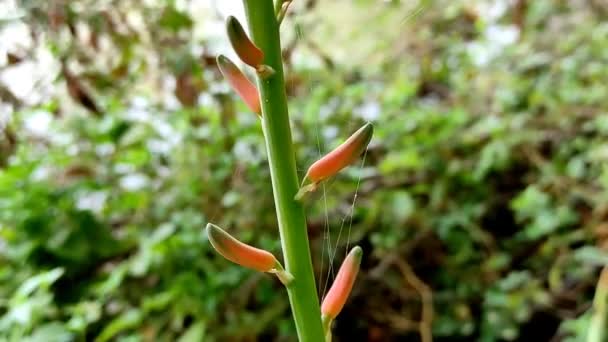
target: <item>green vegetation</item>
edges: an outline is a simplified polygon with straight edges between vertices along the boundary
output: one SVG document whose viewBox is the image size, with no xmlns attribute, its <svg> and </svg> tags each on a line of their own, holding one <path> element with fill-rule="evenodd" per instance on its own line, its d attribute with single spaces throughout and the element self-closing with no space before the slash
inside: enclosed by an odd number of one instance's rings
<svg viewBox="0 0 608 342">
<path fill-rule="evenodd" d="M 317 291 L 325 294 L 347 250 L 359 244 L 365 256 L 350 298 L 334 323 L 334 341 L 389 340 L 456 341 L 585 341 L 603 317 L 592 310 L 600 272 L 608 263 L 608 84 L 608 8 L 600 1 L 504 1 L 425 0 L 417 2 L 363 1 L 295 1 L 281 26 L 285 74 L 298 178 L 304 175 L 306 167 L 368 121 L 374 123 L 374 137 L 363 162 L 343 171 L 304 201 Z M 2 58 L 1 113 L 10 105 L 13 114 L 0 116 L 0 341 L 293 341 L 297 334 L 283 286 L 277 279 L 233 265 L 214 252 L 203 229 L 208 221 L 227 229 L 242 241 L 282 256 L 266 146 L 259 119 L 227 86 L 215 64 L 216 55 L 229 51 L 225 34 L 201 36 L 200 31 L 211 31 L 211 5 L 205 17 L 183 3 L 127 0 L 101 4 L 92 0 L 77 0 L 63 6 L 25 2 L 21 11 L 0 20 L 1 31 L 20 23 L 36 39 L 8 45 L 10 54 Z M 31 92 L 13 92 L 5 83 L 24 81 L 4 75 L 11 68 L 51 59 Z M 328 279 L 328 242 L 333 256 L 339 236 L 338 247 Z M 253 29 L 254 42 L 263 46 Z"/>
</svg>

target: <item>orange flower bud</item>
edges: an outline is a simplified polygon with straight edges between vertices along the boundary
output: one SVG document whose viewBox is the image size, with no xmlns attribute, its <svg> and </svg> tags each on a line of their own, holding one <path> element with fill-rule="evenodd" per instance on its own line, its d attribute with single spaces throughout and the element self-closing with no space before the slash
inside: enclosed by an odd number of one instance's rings
<svg viewBox="0 0 608 342">
<path fill-rule="evenodd" d="M 232 87 L 238 94 L 252 111 L 261 116 L 261 110 L 259 96 L 257 88 L 249 80 L 238 68 L 231 60 L 220 54 L 217 58 L 217 63 L 220 71 L 228 81 Z"/>
<path fill-rule="evenodd" d="M 305 177 L 314 182 L 319 182 L 334 175 L 341 170 L 350 164 L 365 150 L 371 139 L 373 134 L 373 127 L 371 123 L 367 123 L 347 139 L 347 140 L 335 149 L 311 165 L 308 170 Z"/>
<path fill-rule="evenodd" d="M 233 16 L 229 16 L 226 23 L 227 33 L 231 44 L 234 50 L 243 62 L 255 68 L 256 68 L 263 63 L 264 55 L 262 51 L 250 40 L 245 31 L 237 19 Z"/>
<path fill-rule="evenodd" d="M 324 299 L 321 306 L 321 311 L 325 321 L 331 321 L 340 313 L 350 293 L 359 270 L 362 257 L 362 250 L 358 245 L 352 249 L 343 262 L 331 287 Z"/>
<path fill-rule="evenodd" d="M 354 161 L 367 147 L 373 135 L 373 127 L 371 123 L 367 123 L 354 133 L 343 143 L 335 149 L 318 160 L 310 166 L 303 180 L 302 185 L 294 197 L 295 200 L 301 200 L 304 195 L 317 189 L 318 183 L 334 175 Z M 310 179 L 311 183 L 304 186 L 306 179 Z"/>
<path fill-rule="evenodd" d="M 369 122 L 354 133 L 348 139 L 335 149 L 327 154 L 310 166 L 305 176 L 313 182 L 319 182 L 334 175 L 354 161 L 365 149 L 372 138 L 374 131 L 374 126 Z"/>
<path fill-rule="evenodd" d="M 206 225 L 206 229 L 209 240 L 216 251 L 227 259 L 242 266 L 263 272 L 273 272 L 275 268 L 280 266 L 274 255 L 267 251 L 250 246 L 239 241 L 217 226 L 210 223 Z"/>
</svg>

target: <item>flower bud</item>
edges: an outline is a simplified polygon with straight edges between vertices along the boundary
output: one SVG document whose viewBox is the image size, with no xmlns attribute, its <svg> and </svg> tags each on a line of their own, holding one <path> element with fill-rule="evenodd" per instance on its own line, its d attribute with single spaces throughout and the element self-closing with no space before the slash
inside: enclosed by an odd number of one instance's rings
<svg viewBox="0 0 608 342">
<path fill-rule="evenodd" d="M 227 33 L 231 44 L 234 50 L 243 62 L 255 68 L 256 68 L 263 63 L 264 55 L 262 51 L 250 40 L 245 31 L 237 19 L 233 16 L 229 16 L 226 23 Z"/>
<path fill-rule="evenodd" d="M 340 313 L 351 291 L 360 267 L 362 256 L 362 250 L 358 245 L 352 249 L 343 262 L 331 287 L 324 299 L 321 306 L 321 310 L 324 321 L 332 321 Z"/>
<path fill-rule="evenodd" d="M 311 165 L 308 170 L 305 177 L 314 182 L 319 182 L 334 175 L 354 161 L 367 147 L 373 135 L 373 127 L 371 123 L 367 123 L 347 139 L 347 140 L 335 149 Z"/>
<path fill-rule="evenodd" d="M 279 264 L 274 255 L 267 251 L 250 246 L 239 241 L 217 226 L 210 223 L 206 225 L 206 229 L 209 240 L 216 251 L 227 259 L 242 266 L 263 272 L 269 272 L 274 271 Z"/>
<path fill-rule="evenodd" d="M 258 90 L 251 82 L 239 69 L 231 60 L 220 54 L 217 58 L 217 64 L 221 72 L 230 84 L 231 86 L 238 94 L 252 111 L 261 116 L 261 110 Z"/>
</svg>

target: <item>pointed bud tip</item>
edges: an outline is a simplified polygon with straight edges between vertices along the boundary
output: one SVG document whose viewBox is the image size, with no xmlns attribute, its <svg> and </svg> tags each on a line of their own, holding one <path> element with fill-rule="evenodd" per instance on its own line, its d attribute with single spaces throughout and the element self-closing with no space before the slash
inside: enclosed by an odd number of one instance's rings
<svg viewBox="0 0 608 342">
<path fill-rule="evenodd" d="M 374 128 L 371 122 L 367 122 L 364 126 L 362 126 L 360 130 L 362 135 L 365 136 L 364 143 L 363 145 L 367 146 L 369 143 L 373 135 Z"/>
<path fill-rule="evenodd" d="M 229 58 L 224 55 L 221 54 L 216 57 L 216 63 L 221 72 L 224 76 L 228 76 L 228 74 L 234 74 L 234 70 L 239 68 L 229 59 Z"/>
<path fill-rule="evenodd" d="M 226 24 L 226 29 L 229 30 L 235 30 L 242 29 L 242 27 L 240 24 L 240 23 L 236 17 L 230 15 L 227 17 Z"/>
<path fill-rule="evenodd" d="M 362 248 L 358 246 L 354 246 L 351 250 L 346 257 L 343 263 L 345 267 L 346 267 L 350 268 L 350 272 L 355 272 L 355 276 L 359 269 L 362 260 L 363 252 Z"/>
<path fill-rule="evenodd" d="M 226 64 L 226 63 L 228 59 L 227 57 L 221 54 L 216 57 L 216 63 L 219 65 Z"/>
<path fill-rule="evenodd" d="M 358 260 L 360 260 L 362 259 L 363 251 L 361 247 L 359 246 L 354 246 L 349 253 L 351 255 Z"/>
<path fill-rule="evenodd" d="M 238 20 L 232 16 L 228 16 L 226 23 L 226 28 L 228 37 L 233 48 L 241 60 L 245 63 L 253 67 L 257 67 L 263 63 L 264 55 L 262 51 L 255 45 L 247 35 L 244 29 Z"/>
<path fill-rule="evenodd" d="M 231 236 L 225 231 L 218 226 L 211 223 L 206 224 L 206 232 L 209 239 L 212 245 L 217 249 L 221 249 L 220 242 L 231 238 Z"/>
<path fill-rule="evenodd" d="M 205 228 L 207 233 L 210 234 L 214 234 L 212 233 L 216 230 L 222 230 L 219 227 L 211 223 L 207 223 L 206 228 Z"/>
</svg>

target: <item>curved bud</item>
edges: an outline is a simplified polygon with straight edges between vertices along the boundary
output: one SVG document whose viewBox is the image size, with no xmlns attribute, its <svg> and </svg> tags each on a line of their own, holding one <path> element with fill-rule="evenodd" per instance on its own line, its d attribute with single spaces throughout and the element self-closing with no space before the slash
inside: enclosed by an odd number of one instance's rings
<svg viewBox="0 0 608 342">
<path fill-rule="evenodd" d="M 263 65 L 263 64 L 256 67 L 256 72 L 258 76 L 262 79 L 266 79 L 271 76 L 275 74 L 275 73 L 274 69 L 267 65 Z"/>
<path fill-rule="evenodd" d="M 318 183 L 334 175 L 354 161 L 367 147 L 373 135 L 373 125 L 368 122 L 353 134 L 343 143 L 332 151 L 321 158 L 310 166 L 303 180 L 302 185 L 294 197 L 295 200 L 300 200 L 308 193 L 317 190 Z M 311 181 L 309 185 L 304 185 L 307 179 Z"/>
<path fill-rule="evenodd" d="M 350 252 L 344 260 L 334 281 L 330 289 L 324 299 L 321 306 L 321 311 L 324 322 L 329 322 L 335 318 L 341 311 L 350 293 L 359 270 L 362 257 L 362 248 L 356 245 Z"/>
<path fill-rule="evenodd" d="M 227 259 L 242 266 L 263 272 L 272 272 L 279 264 L 274 255 L 267 251 L 250 246 L 239 241 L 217 226 L 210 223 L 206 225 L 206 230 L 209 240 L 216 251 Z"/>
<path fill-rule="evenodd" d="M 341 170 L 353 162 L 367 147 L 373 135 L 373 127 L 371 123 L 367 123 L 354 133 L 343 143 L 335 149 L 311 165 L 308 170 L 305 177 L 314 182 L 319 182 L 334 175 Z"/>
<path fill-rule="evenodd" d="M 227 33 L 231 44 L 234 50 L 243 62 L 255 68 L 256 68 L 263 63 L 264 55 L 262 51 L 250 40 L 245 31 L 237 19 L 233 16 L 229 16 L 226 25 Z"/>
<path fill-rule="evenodd" d="M 261 110 L 259 96 L 257 88 L 253 84 L 240 70 L 231 60 L 220 54 L 217 58 L 217 64 L 220 70 L 220 71 L 230 84 L 231 86 L 238 94 L 252 111 L 261 116 Z"/>
<path fill-rule="evenodd" d="M 283 20 L 292 1 L 293 0 L 285 0 L 282 4 L 279 11 L 278 12 L 277 17 L 277 21 L 279 25 L 281 24 Z"/>
</svg>

